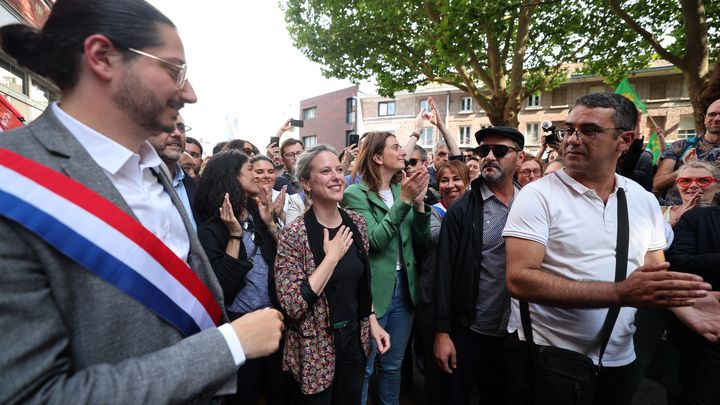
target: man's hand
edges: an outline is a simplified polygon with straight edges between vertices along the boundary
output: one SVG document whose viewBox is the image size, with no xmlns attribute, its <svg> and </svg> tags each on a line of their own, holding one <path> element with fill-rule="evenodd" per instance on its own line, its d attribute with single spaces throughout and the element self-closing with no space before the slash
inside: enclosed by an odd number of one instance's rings
<svg viewBox="0 0 720 405">
<path fill-rule="evenodd" d="M 704 297 L 697 299 L 695 305 L 691 307 L 673 308 L 672 310 L 677 317 L 690 329 L 699 334 L 711 342 L 716 343 L 720 342 L 720 292 L 716 291 L 712 291 Z"/>
<path fill-rule="evenodd" d="M 615 284 L 619 299 L 620 305 L 647 308 L 662 308 L 688 306 L 692 306 L 696 303 L 695 299 L 705 297 L 711 289 L 710 285 L 704 282 L 700 276 L 687 273 L 665 271 L 669 266 L 668 262 L 640 266 L 623 281 Z"/>
<path fill-rule="evenodd" d="M 452 374 L 457 365 L 457 354 L 453 343 L 448 333 L 436 333 L 434 345 L 434 354 L 440 368 L 445 372 L 449 374 Z"/>
<path fill-rule="evenodd" d="M 250 359 L 262 357 L 266 356 L 278 350 L 283 328 L 283 316 L 279 311 L 269 308 L 256 311 L 247 314 L 235 320 L 231 324 L 240 341 L 245 354 L 246 358 Z"/>
</svg>

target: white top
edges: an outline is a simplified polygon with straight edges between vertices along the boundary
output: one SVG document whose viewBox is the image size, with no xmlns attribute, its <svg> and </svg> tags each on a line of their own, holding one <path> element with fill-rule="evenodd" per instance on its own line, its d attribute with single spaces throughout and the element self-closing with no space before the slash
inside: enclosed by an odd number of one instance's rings
<svg viewBox="0 0 720 405">
<path fill-rule="evenodd" d="M 535 241 L 545 246 L 546 252 L 541 266 L 542 270 L 573 280 L 615 281 L 615 252 L 617 233 L 617 187 L 622 187 L 626 192 L 630 231 L 627 270 L 629 274 L 644 263 L 645 252 L 664 249 L 665 241 L 663 222 L 657 199 L 636 183 L 616 174 L 614 189 L 605 205 L 598 195 L 572 178 L 563 169 L 525 186 L 516 198 L 510 211 L 503 235 Z M 608 309 L 571 309 L 540 305 L 530 303 L 530 311 L 535 343 L 563 348 L 586 354 L 597 364 L 599 352 L 599 333 L 607 313 Z M 633 343 L 635 308 L 623 307 L 620 312 L 603 359 L 603 365 L 614 367 L 626 365 L 635 359 Z M 525 339 L 522 330 L 518 301 L 513 299 L 511 316 L 508 327 L 509 332 L 518 331 L 521 340 Z"/>
<path fill-rule="evenodd" d="M 378 193 L 379 196 L 387 206 L 388 210 L 394 205 L 394 197 L 392 194 L 392 190 L 389 188 L 385 190 L 379 190 Z M 398 249 L 398 256 L 396 264 L 396 271 L 400 271 L 402 269 L 402 265 L 400 261 L 400 253 Z M 398 233 L 397 237 L 399 238 L 400 236 Z"/>
<path fill-rule="evenodd" d="M 140 146 L 139 153 L 135 153 L 82 123 L 62 110 L 56 102 L 50 105 L 54 114 L 102 169 L 110 181 L 130 207 L 140 223 L 162 241 L 174 253 L 186 263 L 190 246 L 189 237 L 179 212 L 163 186 L 152 172 L 150 168 L 158 168 L 163 163 L 152 145 L 146 141 Z M 228 345 L 237 366 L 245 362 L 245 354 L 238 337 L 229 323 L 218 327 Z"/>
</svg>

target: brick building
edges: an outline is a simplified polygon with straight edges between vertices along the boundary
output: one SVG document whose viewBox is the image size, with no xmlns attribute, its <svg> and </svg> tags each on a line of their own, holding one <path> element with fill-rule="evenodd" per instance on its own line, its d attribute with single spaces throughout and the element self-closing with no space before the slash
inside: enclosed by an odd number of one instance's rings
<svg viewBox="0 0 720 405">
<path fill-rule="evenodd" d="M 317 143 L 329 144 L 339 151 L 347 145 L 347 137 L 351 134 L 358 132 L 357 127 L 358 116 L 357 105 L 359 90 L 357 85 L 351 87 L 300 101 L 301 118 L 304 122 L 304 127 L 300 128 L 300 136 L 306 148 Z"/>
<path fill-rule="evenodd" d="M 15 60 L 0 50 L 0 93 L 29 121 L 38 117 L 47 107 L 50 102 L 57 100 L 59 92 L 53 83 L 16 64 Z M 27 24 L 39 28 L 43 25 L 49 14 L 54 0 L 0 0 L 0 26 L 17 23 Z"/>
</svg>

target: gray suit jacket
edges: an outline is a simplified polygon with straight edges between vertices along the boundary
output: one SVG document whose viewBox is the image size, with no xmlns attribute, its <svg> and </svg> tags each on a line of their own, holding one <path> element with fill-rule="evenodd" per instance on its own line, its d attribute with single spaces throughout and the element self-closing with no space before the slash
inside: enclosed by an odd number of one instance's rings
<svg viewBox="0 0 720 405">
<path fill-rule="evenodd" d="M 0 217 L 0 403 L 63 403 L 116 404 L 209 402 L 212 395 L 234 391 L 236 366 L 222 334 L 214 327 L 187 338 L 140 303 L 67 258 L 36 236 L 15 223 Z M 101 169 L 49 109 L 27 127 L 0 136 L 0 147 L 12 150 L 74 178 L 103 196 L 134 217 L 132 211 Z M 190 237 L 189 265 L 214 295 L 219 305 L 223 307 L 222 293 L 203 250 L 189 223 L 185 212 L 164 171 L 158 170 L 159 177 L 182 216 Z"/>
</svg>

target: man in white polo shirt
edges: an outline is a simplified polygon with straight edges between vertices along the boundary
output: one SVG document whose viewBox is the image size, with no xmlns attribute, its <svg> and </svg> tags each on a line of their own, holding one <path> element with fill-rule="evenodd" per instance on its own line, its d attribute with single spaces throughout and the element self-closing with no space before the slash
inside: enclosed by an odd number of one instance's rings
<svg viewBox="0 0 720 405">
<path fill-rule="evenodd" d="M 503 233 L 506 240 L 508 289 L 513 297 L 528 301 L 534 342 L 539 345 L 559 347 L 584 354 L 597 364 L 599 355 L 599 335 L 609 307 L 622 306 L 603 358 L 603 368 L 595 388 L 595 404 L 625 404 L 623 387 L 630 364 L 636 359 L 632 342 L 635 307 L 671 308 L 698 332 L 712 340 L 720 337 L 720 305 L 715 295 L 708 295 L 709 286 L 699 277 L 688 274 L 665 271 L 668 267 L 662 251 L 665 241 L 662 220 L 657 200 L 636 183 L 615 173 L 616 161 L 632 142 L 638 111 L 628 99 L 614 94 L 594 94 L 580 98 L 567 117 L 563 143 L 565 168 L 525 187 L 516 198 Z M 525 341 L 518 303 L 514 298 L 508 331 L 517 334 L 508 351 L 512 404 L 532 404 L 528 351 L 517 340 Z M 618 188 L 626 193 L 629 219 L 629 241 L 626 280 L 615 284 L 615 255 L 618 224 Z M 706 316 L 706 322 L 697 322 L 701 313 Z M 703 305 L 703 312 L 697 307 Z"/>
</svg>

